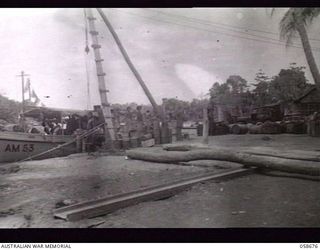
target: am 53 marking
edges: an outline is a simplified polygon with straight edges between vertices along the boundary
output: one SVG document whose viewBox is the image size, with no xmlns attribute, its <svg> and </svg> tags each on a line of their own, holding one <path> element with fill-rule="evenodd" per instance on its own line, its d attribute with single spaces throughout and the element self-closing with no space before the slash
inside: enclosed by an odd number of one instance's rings
<svg viewBox="0 0 320 250">
<path fill-rule="evenodd" d="M 34 144 L 7 144 L 5 148 L 5 151 L 3 152 L 33 152 L 34 150 Z"/>
</svg>

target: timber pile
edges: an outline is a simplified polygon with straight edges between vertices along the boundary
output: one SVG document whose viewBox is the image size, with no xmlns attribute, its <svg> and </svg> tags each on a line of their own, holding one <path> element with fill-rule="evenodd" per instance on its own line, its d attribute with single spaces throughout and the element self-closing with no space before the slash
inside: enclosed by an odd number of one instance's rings
<svg viewBox="0 0 320 250">
<path fill-rule="evenodd" d="M 319 159 L 309 157 L 307 160 L 287 158 L 286 155 L 269 155 L 266 153 L 265 155 L 247 151 L 246 152 L 223 148 L 197 148 L 182 152 L 173 152 L 169 151 L 159 152 L 147 152 L 139 150 L 131 150 L 127 151 L 127 156 L 132 159 L 150 161 L 150 162 L 167 163 L 176 163 L 200 160 L 216 160 L 233 162 L 242 164 L 246 166 L 252 166 L 267 169 L 277 170 L 287 172 L 310 175 L 316 176 L 320 176 L 320 163 Z"/>
<path fill-rule="evenodd" d="M 216 122 L 215 124 L 214 122 L 214 126 L 211 122 L 210 126 L 209 133 L 210 136 L 217 135 L 223 135 L 228 134 L 230 130 L 229 126 L 225 124 L 222 122 Z"/>
</svg>

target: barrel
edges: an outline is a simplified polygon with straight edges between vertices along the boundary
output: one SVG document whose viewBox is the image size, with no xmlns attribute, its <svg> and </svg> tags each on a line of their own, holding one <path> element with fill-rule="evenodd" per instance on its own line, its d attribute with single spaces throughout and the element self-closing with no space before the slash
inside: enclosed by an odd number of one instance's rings
<svg viewBox="0 0 320 250">
<path fill-rule="evenodd" d="M 281 133 L 281 125 L 275 122 L 267 121 L 261 125 L 261 133 L 264 134 L 277 134 Z"/>
<path fill-rule="evenodd" d="M 223 135 L 228 134 L 230 130 L 228 126 L 225 124 L 215 124 L 217 125 L 213 127 L 215 128 L 211 130 L 213 133 L 212 135 Z"/>
<path fill-rule="evenodd" d="M 235 134 L 246 134 L 248 131 L 248 127 L 244 124 L 234 124 L 231 128 L 232 133 Z"/>
<path fill-rule="evenodd" d="M 261 134 L 261 125 L 251 125 L 248 129 L 250 134 Z"/>
</svg>

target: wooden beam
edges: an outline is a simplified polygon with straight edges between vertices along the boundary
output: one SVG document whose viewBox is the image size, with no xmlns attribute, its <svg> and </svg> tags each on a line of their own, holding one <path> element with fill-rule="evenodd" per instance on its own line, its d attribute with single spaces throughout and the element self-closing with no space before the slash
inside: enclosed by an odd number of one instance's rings
<svg viewBox="0 0 320 250">
<path fill-rule="evenodd" d="M 216 174 L 209 174 L 178 181 L 168 184 L 161 185 L 143 189 L 127 193 L 92 201 L 77 204 L 57 209 L 53 212 L 55 217 L 67 220 L 72 221 L 104 215 L 125 207 L 137 204 L 141 202 L 163 199 L 174 195 L 185 190 L 195 184 L 206 181 L 213 180 L 219 180 L 238 176 L 251 173 L 256 169 L 254 168 L 248 168 L 244 169 L 243 168 Z"/>
</svg>

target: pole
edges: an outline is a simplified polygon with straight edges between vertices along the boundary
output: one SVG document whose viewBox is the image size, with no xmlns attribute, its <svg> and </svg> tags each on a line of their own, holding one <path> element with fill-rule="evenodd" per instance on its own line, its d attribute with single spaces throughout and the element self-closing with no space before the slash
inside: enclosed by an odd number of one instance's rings
<svg viewBox="0 0 320 250">
<path fill-rule="evenodd" d="M 202 143 L 207 145 L 208 143 L 209 127 L 208 112 L 208 108 L 205 106 L 203 109 L 203 134 Z"/>
<path fill-rule="evenodd" d="M 29 77 L 27 80 L 28 86 L 29 102 L 31 103 L 31 85 Z"/>
<path fill-rule="evenodd" d="M 24 77 L 27 76 L 31 76 L 29 75 L 24 73 L 24 71 L 21 71 L 21 75 L 17 75 L 17 77 L 21 77 L 21 79 L 22 83 L 21 81 L 22 86 L 21 84 L 22 88 L 22 114 L 24 114 L 25 110 L 25 103 L 24 88 Z"/>
<path fill-rule="evenodd" d="M 154 99 L 152 95 L 139 73 L 136 69 L 129 57 L 118 36 L 106 16 L 100 8 L 97 8 L 97 10 L 112 35 L 124 58 L 130 69 L 136 78 L 146 95 L 152 105 L 154 109 L 154 111 L 163 121 L 163 115 Z"/>
<path fill-rule="evenodd" d="M 89 28 L 89 32 L 92 38 L 92 47 L 94 51 L 95 60 L 99 86 L 99 91 L 102 109 L 104 117 L 105 123 L 105 135 L 106 143 L 109 138 L 110 144 L 110 148 L 113 149 L 113 144 L 116 139 L 112 119 L 112 115 L 110 105 L 107 98 L 107 94 L 108 90 L 106 88 L 105 74 L 103 71 L 103 67 L 102 63 L 103 59 L 101 58 L 100 49 L 101 47 L 98 42 L 98 33 L 95 28 L 95 23 L 93 22 L 97 19 L 93 17 L 91 9 L 84 9 L 88 20 Z"/>
</svg>

